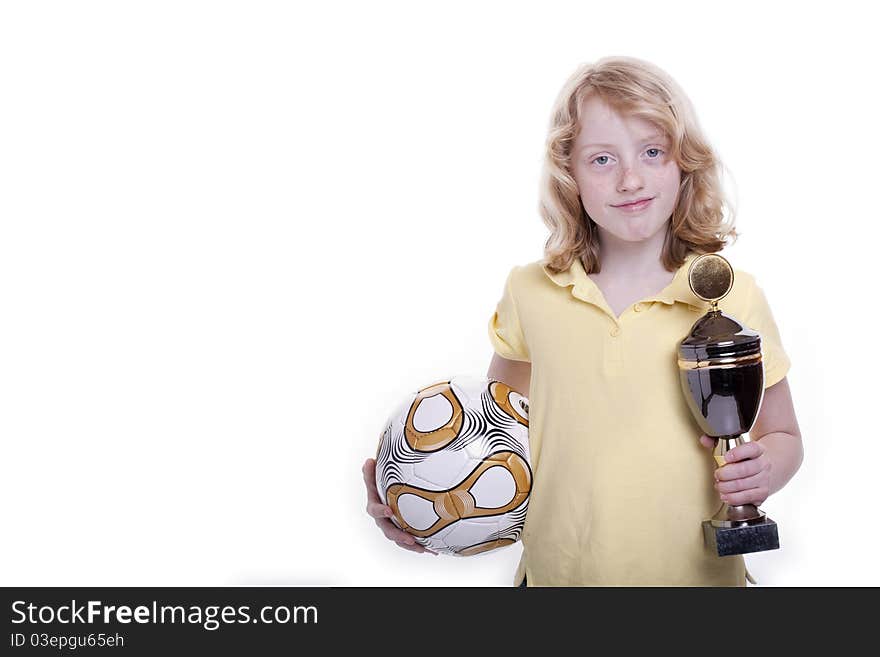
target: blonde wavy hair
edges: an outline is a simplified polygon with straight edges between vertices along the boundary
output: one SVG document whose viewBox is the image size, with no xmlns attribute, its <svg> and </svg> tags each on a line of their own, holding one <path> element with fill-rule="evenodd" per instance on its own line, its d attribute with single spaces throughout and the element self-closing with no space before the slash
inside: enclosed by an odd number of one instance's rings
<svg viewBox="0 0 880 657">
<path fill-rule="evenodd" d="M 671 272 L 681 266 L 689 252 L 706 253 L 719 251 L 737 239 L 734 223 L 734 210 L 721 188 L 720 174 L 723 167 L 700 129 L 690 101 L 678 85 L 666 72 L 649 63 L 632 57 L 605 57 L 593 63 L 581 65 L 569 78 L 561 90 L 552 110 L 541 177 L 539 211 L 550 232 L 544 251 L 544 265 L 555 273 L 567 270 L 577 257 L 581 257 L 587 274 L 600 271 L 598 227 L 584 209 L 572 171 L 571 151 L 579 131 L 580 109 L 587 95 L 596 94 L 619 113 L 649 121 L 664 131 L 672 143 L 670 156 L 677 162 L 682 174 L 677 203 L 667 229 L 661 256 L 664 267 Z M 730 217 L 724 221 L 725 210 Z"/>
</svg>

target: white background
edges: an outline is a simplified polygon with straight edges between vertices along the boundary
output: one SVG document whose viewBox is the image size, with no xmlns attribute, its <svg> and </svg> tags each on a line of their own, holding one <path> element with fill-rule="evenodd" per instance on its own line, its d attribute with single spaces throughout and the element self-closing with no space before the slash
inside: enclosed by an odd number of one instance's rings
<svg viewBox="0 0 880 657">
<path fill-rule="evenodd" d="M 539 259 L 547 233 L 537 213 L 538 179 L 549 110 L 562 83 L 579 64 L 616 53 L 645 58 L 667 70 L 685 88 L 712 143 L 729 170 L 742 239 L 727 253 L 736 266 L 753 273 L 768 295 L 793 365 L 789 378 L 806 450 L 805 464 L 789 485 L 762 506 L 779 523 L 782 549 L 746 557 L 760 585 L 879 585 L 875 554 L 877 337 L 874 328 L 878 155 L 875 25 L 856 2 L 711 4 L 696 2 L 544 2 L 342 3 L 220 2 L 4 2 L 0 21 L 0 585 L 510 585 L 520 546 L 465 559 L 407 553 L 384 539 L 366 513 L 360 466 L 374 452 L 382 422 L 404 394 L 453 374 L 484 375 L 493 353 L 485 331 L 510 267 Z"/>
</svg>

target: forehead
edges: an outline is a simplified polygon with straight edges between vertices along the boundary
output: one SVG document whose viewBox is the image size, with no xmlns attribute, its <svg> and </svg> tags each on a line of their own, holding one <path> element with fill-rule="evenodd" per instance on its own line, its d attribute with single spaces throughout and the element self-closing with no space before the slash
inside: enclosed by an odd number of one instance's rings
<svg viewBox="0 0 880 657">
<path fill-rule="evenodd" d="M 663 130 L 654 124 L 644 119 L 617 110 L 595 94 L 591 94 L 581 102 L 577 143 L 587 143 L 595 141 L 606 141 L 613 138 L 624 139 L 628 137 L 640 137 L 652 134 L 664 134 Z"/>
</svg>

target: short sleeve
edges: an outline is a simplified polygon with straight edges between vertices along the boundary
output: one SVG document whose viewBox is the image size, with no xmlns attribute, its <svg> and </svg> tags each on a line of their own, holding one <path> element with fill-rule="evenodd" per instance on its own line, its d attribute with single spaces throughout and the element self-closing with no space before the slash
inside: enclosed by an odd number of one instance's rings
<svg viewBox="0 0 880 657">
<path fill-rule="evenodd" d="M 765 294 L 760 286 L 753 281 L 750 294 L 746 319 L 746 325 L 760 334 L 762 347 L 764 370 L 764 387 L 769 388 L 783 379 L 789 371 L 791 365 L 790 360 L 783 347 L 779 330 L 775 322 Z"/>
<path fill-rule="evenodd" d="M 503 293 L 494 313 L 490 319 L 488 327 L 490 341 L 496 353 L 504 358 L 521 361 L 530 361 L 530 354 L 523 333 L 518 314 L 512 283 L 513 277 L 517 268 L 513 268 L 507 278 Z"/>
</svg>

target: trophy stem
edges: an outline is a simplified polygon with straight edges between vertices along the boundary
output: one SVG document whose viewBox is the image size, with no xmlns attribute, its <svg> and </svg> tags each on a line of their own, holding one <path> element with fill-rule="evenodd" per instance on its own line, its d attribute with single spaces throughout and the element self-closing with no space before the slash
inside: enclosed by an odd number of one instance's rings
<svg viewBox="0 0 880 657">
<path fill-rule="evenodd" d="M 749 437 L 745 434 L 737 434 L 733 435 L 717 436 L 713 454 L 716 464 L 716 468 L 721 467 L 726 464 L 725 457 L 726 453 L 737 446 L 750 442 Z"/>
<path fill-rule="evenodd" d="M 733 505 L 724 502 L 719 509 L 709 521 L 713 527 L 736 527 L 763 521 L 766 514 L 753 504 Z M 724 455 L 735 447 L 751 441 L 746 434 L 718 436 L 713 454 L 716 465 L 716 469 L 722 467 L 725 463 Z"/>
</svg>

